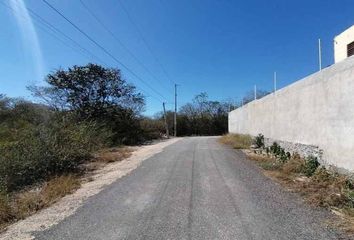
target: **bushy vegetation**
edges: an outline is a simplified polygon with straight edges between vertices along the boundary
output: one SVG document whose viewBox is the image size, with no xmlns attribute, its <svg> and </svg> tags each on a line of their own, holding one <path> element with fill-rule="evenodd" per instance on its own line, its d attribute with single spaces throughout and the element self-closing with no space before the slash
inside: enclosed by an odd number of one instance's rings
<svg viewBox="0 0 354 240">
<path fill-rule="evenodd" d="M 178 113 L 177 120 L 178 123 L 177 128 L 177 132 L 179 136 L 204 135 L 221 135 L 226 133 L 228 128 L 228 112 L 230 108 L 230 104 L 225 102 L 213 101 L 209 100 L 206 93 L 202 93 L 194 97 L 191 103 L 187 103 L 181 107 Z"/>
<path fill-rule="evenodd" d="M 78 171 L 81 163 L 91 158 L 93 153 L 104 146 L 123 144 L 133 144 L 158 137 L 161 129 L 157 122 L 141 118 L 140 113 L 144 106 L 144 98 L 141 94 L 136 92 L 135 87 L 129 84 L 123 79 L 119 70 L 106 68 L 93 64 L 82 66 L 75 66 L 66 70 L 61 69 L 50 74 L 46 78 L 47 86 L 34 86 L 28 87 L 41 102 L 35 103 L 18 99 L 12 99 L 0 94 L 0 191 L 6 194 L 32 184 L 60 175 Z"/>
<path fill-rule="evenodd" d="M 209 100 L 207 93 L 200 93 L 193 98 L 191 102 L 182 105 L 177 113 L 177 136 L 213 136 L 226 134 L 228 130 L 228 111 L 236 108 L 236 105 L 231 102 L 225 101 L 215 101 Z M 170 134 L 173 135 L 174 131 L 174 111 L 166 111 L 166 118 Z M 163 112 L 158 112 L 151 120 L 160 121 L 159 125 L 164 126 Z M 163 130 L 163 134 L 167 131 Z"/>
<path fill-rule="evenodd" d="M 312 176 L 320 165 L 320 164 L 317 159 L 317 158 L 313 156 L 310 156 L 306 158 L 303 168 L 303 171 L 302 171 L 305 175 L 309 177 Z"/>
<path fill-rule="evenodd" d="M 277 142 L 273 142 L 273 144 L 269 147 L 265 147 L 264 142 L 264 135 L 260 134 L 254 138 L 254 143 L 257 148 L 261 149 L 260 153 L 262 153 L 262 150 L 265 150 L 267 156 L 272 157 L 277 161 L 283 165 L 286 169 L 290 171 L 294 171 L 298 173 L 301 173 L 309 177 L 313 175 L 320 164 L 318 161 L 317 157 L 311 155 L 305 158 L 306 159 L 301 159 L 299 155 L 295 152 L 292 157 L 291 152 L 286 152 L 285 149 L 280 146 Z"/>
<path fill-rule="evenodd" d="M 99 65 L 93 64 L 89 64 L 84 66 L 74 66 L 65 70 L 60 69 L 47 76 L 46 81 L 49 86 L 31 86 L 30 90 L 46 104 L 54 109 L 61 111 L 70 111 L 76 113 L 76 121 L 92 121 L 96 122 L 112 131 L 111 140 L 114 144 L 133 144 L 140 140 L 140 136 L 141 130 L 139 126 L 140 114 L 144 107 L 145 102 L 142 94 L 137 92 L 135 87 L 124 80 L 119 69 L 111 68 L 105 68 Z"/>
<path fill-rule="evenodd" d="M 164 122 L 160 119 L 143 118 L 140 122 L 140 127 L 142 130 L 142 136 L 144 140 L 151 140 L 161 138 L 165 133 L 165 127 Z"/>
<path fill-rule="evenodd" d="M 285 149 L 280 146 L 277 142 L 273 142 L 273 144 L 269 147 L 265 148 L 267 154 L 271 154 L 272 155 L 276 158 L 283 163 L 284 163 L 290 159 L 291 155 L 290 153 L 285 151 Z M 264 148 L 264 144 L 263 147 L 261 148 Z"/>
<path fill-rule="evenodd" d="M 92 153 L 104 146 L 122 144 L 134 144 L 159 137 L 162 130 L 160 122 L 141 117 L 140 112 L 144 106 L 144 97 L 135 91 L 135 87 L 126 83 L 118 69 L 108 69 L 91 63 L 85 66 L 75 66 L 66 70 L 61 69 L 50 74 L 46 77 L 47 87 L 31 86 L 30 89 L 37 98 L 42 99 L 42 103 L 34 103 L 18 99 L 12 99 L 0 94 L 0 190 L 5 193 L 11 192 L 40 181 L 46 180 L 54 176 L 78 171 L 79 165 L 91 157 Z"/>
<path fill-rule="evenodd" d="M 16 141 L 1 145 L 0 150 L 3 154 L 0 155 L 0 183 L 1 189 L 8 191 L 12 191 L 40 180 L 44 180 L 51 176 L 68 172 L 76 171 L 80 163 L 90 158 L 92 152 L 100 148 L 104 143 L 104 138 L 94 124 L 82 123 L 73 125 L 62 122 L 53 122 L 48 126 L 37 126 L 27 130 L 20 135 Z"/>
<path fill-rule="evenodd" d="M 264 148 L 265 146 L 264 139 L 264 135 L 262 134 L 258 134 L 254 139 L 253 144 L 258 148 Z"/>
</svg>

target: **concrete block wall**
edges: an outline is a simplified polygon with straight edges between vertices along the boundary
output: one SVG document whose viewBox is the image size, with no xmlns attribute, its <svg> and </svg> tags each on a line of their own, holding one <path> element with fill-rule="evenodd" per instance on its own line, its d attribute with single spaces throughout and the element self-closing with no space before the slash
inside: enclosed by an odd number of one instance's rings
<svg viewBox="0 0 354 240">
<path fill-rule="evenodd" d="M 249 134 L 255 136 L 261 132 L 267 138 L 300 145 L 305 145 L 314 146 L 322 151 L 322 163 L 326 165 L 330 165 L 340 169 L 354 172 L 354 57 L 350 57 L 321 71 L 311 75 L 261 99 L 253 101 L 229 113 L 229 133 L 236 133 Z"/>
</svg>

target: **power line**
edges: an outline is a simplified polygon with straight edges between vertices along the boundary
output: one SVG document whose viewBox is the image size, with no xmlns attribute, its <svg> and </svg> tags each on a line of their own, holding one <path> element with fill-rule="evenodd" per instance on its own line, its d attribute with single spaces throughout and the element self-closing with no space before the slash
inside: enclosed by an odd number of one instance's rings
<svg viewBox="0 0 354 240">
<path fill-rule="evenodd" d="M 30 15 L 35 17 L 36 18 L 31 18 L 35 20 L 35 22 L 36 26 L 46 33 L 54 38 L 66 46 L 86 57 L 90 58 L 94 57 L 95 58 L 100 62 L 104 64 L 107 68 L 108 67 L 107 63 L 106 63 L 99 58 L 88 50 L 80 45 L 80 44 L 50 23 L 43 18 L 32 10 L 27 7 L 25 7 L 28 11 Z M 77 47 L 78 48 L 76 48 L 70 44 L 69 44 L 62 39 L 58 37 L 55 33 L 58 34 L 58 33 L 62 35 L 66 38 L 73 42 Z M 23 14 L 22 14 L 18 15 L 17 13 L 12 7 L 8 5 L 3 2 L 0 2 L 3 6 L 9 9 L 15 14 L 15 13 L 19 16 L 23 18 L 25 18 Z M 147 97 L 152 97 L 158 101 L 159 102 L 161 102 L 161 100 L 152 95 L 151 95 L 146 91 L 140 87 L 136 86 L 136 88 L 145 93 Z M 48 29 L 52 31 L 52 32 L 48 31 Z"/>
<path fill-rule="evenodd" d="M 106 63 L 94 54 L 85 48 L 80 45 L 79 43 L 69 36 L 62 31 L 46 20 L 39 15 L 31 9 L 27 8 L 30 13 L 38 19 L 43 22 L 52 29 L 58 33 L 62 35 L 69 40 L 75 44 L 78 48 L 87 53 L 92 57 L 96 58 L 98 60 L 102 63 L 103 63 L 107 65 Z"/>
<path fill-rule="evenodd" d="M 132 70 L 119 60 L 111 53 L 105 48 L 95 40 L 79 27 L 64 15 L 57 9 L 47 1 L 45 0 L 41 0 L 54 11 L 58 14 L 64 19 L 77 30 L 82 34 L 95 45 L 109 56 L 115 61 L 122 66 L 134 76 L 143 83 L 149 88 L 157 94 L 163 98 L 161 99 L 166 99 L 164 96 L 153 88 L 145 81 L 140 77 Z"/>
<path fill-rule="evenodd" d="M 103 28 L 107 31 L 124 50 L 129 53 L 130 56 L 147 72 L 165 88 L 167 89 L 165 90 L 171 91 L 171 90 L 166 88 L 163 84 L 163 82 L 158 79 L 139 59 L 139 58 L 135 56 L 133 52 L 129 50 L 129 49 L 107 26 L 94 12 L 94 11 L 87 6 L 84 2 L 85 1 L 80 0 L 80 2 L 82 5 L 87 11 L 101 26 Z"/>
<path fill-rule="evenodd" d="M 144 37 L 138 26 L 135 22 L 131 16 L 129 12 L 125 7 L 121 0 L 118 0 L 119 3 L 121 7 L 128 17 L 129 20 L 135 28 L 139 36 L 151 54 L 153 57 L 154 55 L 155 60 L 162 70 L 168 79 L 172 84 L 175 84 L 175 82 L 171 80 L 170 76 L 169 75 L 157 56 L 153 51 L 146 39 Z"/>
<path fill-rule="evenodd" d="M 97 59 L 100 62 L 106 64 L 106 63 L 99 58 L 88 50 L 83 47 L 73 39 L 71 38 L 63 32 L 51 24 L 32 10 L 26 7 L 30 15 L 35 17 L 36 18 L 32 18 L 37 22 L 34 22 L 40 29 L 50 35 L 57 40 L 61 42 L 61 43 L 75 51 L 76 51 L 84 56 L 91 58 L 93 57 Z M 78 47 L 76 48 L 69 44 L 62 39 L 55 35 L 55 32 L 60 34 L 71 41 L 72 42 Z M 3 6 L 9 9 L 15 14 L 24 18 L 24 14 L 18 15 L 18 14 L 12 7 L 8 5 L 3 2 L 0 2 Z M 47 28 L 53 32 L 49 31 L 45 28 Z"/>
</svg>

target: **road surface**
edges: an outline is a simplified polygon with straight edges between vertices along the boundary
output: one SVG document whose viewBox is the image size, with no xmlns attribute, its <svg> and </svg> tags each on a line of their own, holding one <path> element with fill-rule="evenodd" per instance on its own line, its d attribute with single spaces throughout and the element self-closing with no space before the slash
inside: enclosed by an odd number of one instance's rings
<svg viewBox="0 0 354 240">
<path fill-rule="evenodd" d="M 174 144 L 169 146 L 162 152 L 144 161 L 141 166 L 128 175 L 120 179 L 96 195 L 88 199 L 86 203 L 74 214 L 55 226 L 43 232 L 35 233 L 36 239 L 90 240 L 147 239 L 155 240 L 162 239 L 233 239 L 245 240 L 252 239 L 266 240 L 275 239 L 338 239 L 335 233 L 325 228 L 323 224 L 329 216 L 328 212 L 312 209 L 306 206 L 295 194 L 284 191 L 281 187 L 262 175 L 261 171 L 251 162 L 247 160 L 242 152 L 233 150 L 218 143 L 216 137 L 194 137 L 183 139 Z"/>
</svg>

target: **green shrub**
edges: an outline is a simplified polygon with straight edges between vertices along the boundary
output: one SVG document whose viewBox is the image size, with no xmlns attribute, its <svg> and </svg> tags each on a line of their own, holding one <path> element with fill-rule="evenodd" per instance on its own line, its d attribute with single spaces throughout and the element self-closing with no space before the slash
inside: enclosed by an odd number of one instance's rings
<svg viewBox="0 0 354 240">
<path fill-rule="evenodd" d="M 347 201 L 347 203 L 348 207 L 353 208 L 354 208 L 354 191 L 349 189 L 346 189 L 344 192 L 344 196 L 346 197 Z"/>
<path fill-rule="evenodd" d="M 281 148 L 277 142 L 273 142 L 273 143 L 270 148 L 271 153 L 275 155 L 277 157 L 279 155 L 280 151 Z"/>
<path fill-rule="evenodd" d="M 264 143 L 264 135 L 260 134 L 257 134 L 259 135 L 255 137 L 253 143 L 257 148 L 264 148 L 265 144 Z"/>
<path fill-rule="evenodd" d="M 284 149 L 281 149 L 279 157 L 279 160 L 283 163 L 285 163 L 288 159 L 288 158 L 286 154 Z"/>
<path fill-rule="evenodd" d="M 79 164 L 91 157 L 92 152 L 101 147 L 105 141 L 104 135 L 109 135 L 104 131 L 98 131 L 99 129 L 95 123 L 74 123 L 66 119 L 53 120 L 47 124 L 23 130 L 16 141 L 0 144 L 0 187 L 7 192 L 19 189 L 24 186 L 28 185 L 47 178 L 54 175 L 68 172 L 77 171 Z"/>
<path fill-rule="evenodd" d="M 270 147 L 267 147 L 265 148 L 267 156 L 269 156 L 269 155 L 271 152 Z"/>
<path fill-rule="evenodd" d="M 319 167 L 320 163 L 318 161 L 317 157 L 311 156 L 310 156 L 306 158 L 304 166 L 302 171 L 305 175 L 309 177 L 313 175 L 318 167 Z"/>
<path fill-rule="evenodd" d="M 290 160 L 291 156 L 290 152 L 285 152 L 285 149 L 280 146 L 277 142 L 273 142 L 273 144 L 268 148 L 266 148 L 267 154 L 272 153 L 277 159 L 283 163 L 288 162 L 286 161 Z"/>
</svg>

